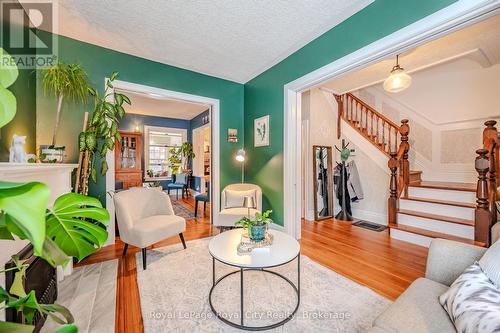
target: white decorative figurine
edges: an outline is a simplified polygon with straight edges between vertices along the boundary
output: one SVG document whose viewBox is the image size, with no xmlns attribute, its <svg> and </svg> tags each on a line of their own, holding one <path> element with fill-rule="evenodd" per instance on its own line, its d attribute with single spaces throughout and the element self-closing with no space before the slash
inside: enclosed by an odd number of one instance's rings
<svg viewBox="0 0 500 333">
<path fill-rule="evenodd" d="M 9 162 L 14 163 L 27 163 L 27 155 L 24 149 L 23 145 L 25 144 L 26 140 L 26 136 L 19 136 L 15 134 L 13 136 L 12 144 L 10 149 L 10 153 Z"/>
</svg>

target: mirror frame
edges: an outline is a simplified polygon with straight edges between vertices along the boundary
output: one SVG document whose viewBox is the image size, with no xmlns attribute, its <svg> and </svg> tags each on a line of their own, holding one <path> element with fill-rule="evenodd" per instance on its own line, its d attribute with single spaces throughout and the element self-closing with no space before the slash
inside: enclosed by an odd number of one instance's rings
<svg viewBox="0 0 500 333">
<path fill-rule="evenodd" d="M 334 218 L 334 191 L 333 168 L 333 151 L 332 146 L 313 145 L 313 179 L 314 199 L 314 220 L 319 221 Z M 326 148 L 328 156 L 327 156 L 328 180 L 327 178 L 328 186 L 327 190 L 329 195 L 329 204 L 331 208 L 331 215 L 323 217 L 318 215 L 318 199 L 317 195 L 318 191 L 318 182 L 316 179 L 317 172 L 316 159 L 316 150 L 319 148 Z"/>
</svg>

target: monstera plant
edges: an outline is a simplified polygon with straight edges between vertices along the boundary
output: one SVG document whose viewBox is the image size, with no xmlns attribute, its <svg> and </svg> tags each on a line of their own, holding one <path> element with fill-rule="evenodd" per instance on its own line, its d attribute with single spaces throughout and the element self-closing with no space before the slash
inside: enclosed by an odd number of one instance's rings
<svg viewBox="0 0 500 333">
<path fill-rule="evenodd" d="M 56 199 L 52 207 L 47 209 L 50 191 L 47 185 L 38 182 L 14 183 L 0 181 L 0 239 L 12 240 L 16 237 L 30 242 L 33 248 L 33 253 L 55 267 L 59 265 L 65 266 L 73 256 L 80 261 L 103 245 L 107 238 L 107 231 L 99 225 L 107 225 L 110 216 L 97 199 L 74 193 L 65 194 Z M 0 286 L 0 303 L 5 308 L 13 308 L 17 311 L 22 313 L 25 320 L 23 324 L 4 322 L 0 322 L 0 332 L 24 333 L 34 331 L 33 320 L 38 312 L 42 317 L 50 317 L 57 323 L 62 325 L 57 333 L 68 333 L 77 332 L 77 328 L 73 323 L 74 319 L 68 309 L 60 305 L 54 304 L 39 304 L 33 290 L 25 290 L 23 282 L 28 265 L 25 261 L 13 256 L 15 267 L 7 269 L 15 271 L 14 280 L 9 291 Z M 16 102 L 11 92 L 5 89 L 17 79 L 17 68 L 0 66 L 0 128 L 12 120 L 16 112 Z M 0 48 L 3 65 L 9 56 Z M 2 275 L 6 270 L 0 270 Z"/>
</svg>

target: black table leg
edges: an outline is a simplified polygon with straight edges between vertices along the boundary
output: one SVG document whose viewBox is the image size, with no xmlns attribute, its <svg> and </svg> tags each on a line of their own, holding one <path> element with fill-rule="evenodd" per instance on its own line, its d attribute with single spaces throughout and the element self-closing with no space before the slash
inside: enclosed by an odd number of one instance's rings
<svg viewBox="0 0 500 333">
<path fill-rule="evenodd" d="M 243 291 L 244 293 L 243 286 L 243 277 L 244 279 L 243 272 L 243 268 L 240 268 L 240 303 L 241 319 L 241 323 L 242 327 L 244 325 L 244 321 L 243 319 L 244 315 L 243 304 L 244 304 L 243 297 Z"/>
<path fill-rule="evenodd" d="M 215 259 L 216 258 L 212 257 L 213 261 L 213 268 L 212 272 L 213 280 L 213 288 L 215 285 Z"/>
</svg>

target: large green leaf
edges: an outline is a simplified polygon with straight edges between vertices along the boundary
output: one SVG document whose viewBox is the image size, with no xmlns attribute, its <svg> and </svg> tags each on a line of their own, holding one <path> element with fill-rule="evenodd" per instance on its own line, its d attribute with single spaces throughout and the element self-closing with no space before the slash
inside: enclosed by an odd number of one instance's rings
<svg viewBox="0 0 500 333">
<path fill-rule="evenodd" d="M 70 325 L 65 325 L 53 332 L 54 333 L 76 333 L 78 332 L 78 328 L 77 326 L 73 324 L 68 324 Z"/>
<path fill-rule="evenodd" d="M 12 56 L 7 53 L 4 49 L 0 47 L 0 86 L 7 88 L 15 82 L 18 77 L 19 72 L 16 64 L 13 60 Z"/>
<path fill-rule="evenodd" d="M 8 230 L 22 239 L 28 239 L 33 244 L 34 252 L 37 256 L 41 256 L 45 237 L 45 213 L 50 193 L 49 189 L 45 184 L 37 182 L 23 183 L 0 182 L 0 210 L 4 213 L 5 224 Z"/>
<path fill-rule="evenodd" d="M 94 198 L 79 194 L 73 193 L 67 193 L 58 198 L 55 202 L 52 210 L 48 210 L 47 217 L 47 236 L 53 240 L 67 255 L 75 257 L 80 261 L 96 251 L 96 247 L 101 247 L 107 239 L 108 235 L 106 230 L 93 223 L 88 221 L 88 219 L 105 224 L 109 221 L 109 214 L 106 209 L 102 208 L 100 201 Z"/>
<path fill-rule="evenodd" d="M 0 86 L 0 128 L 4 126 L 11 121 L 14 117 L 16 113 L 17 106 L 16 101 L 14 94 L 2 86 Z"/>
<path fill-rule="evenodd" d="M 0 333 L 32 333 L 34 329 L 34 326 L 30 325 L 21 324 L 9 322 L 0 322 Z"/>
</svg>

